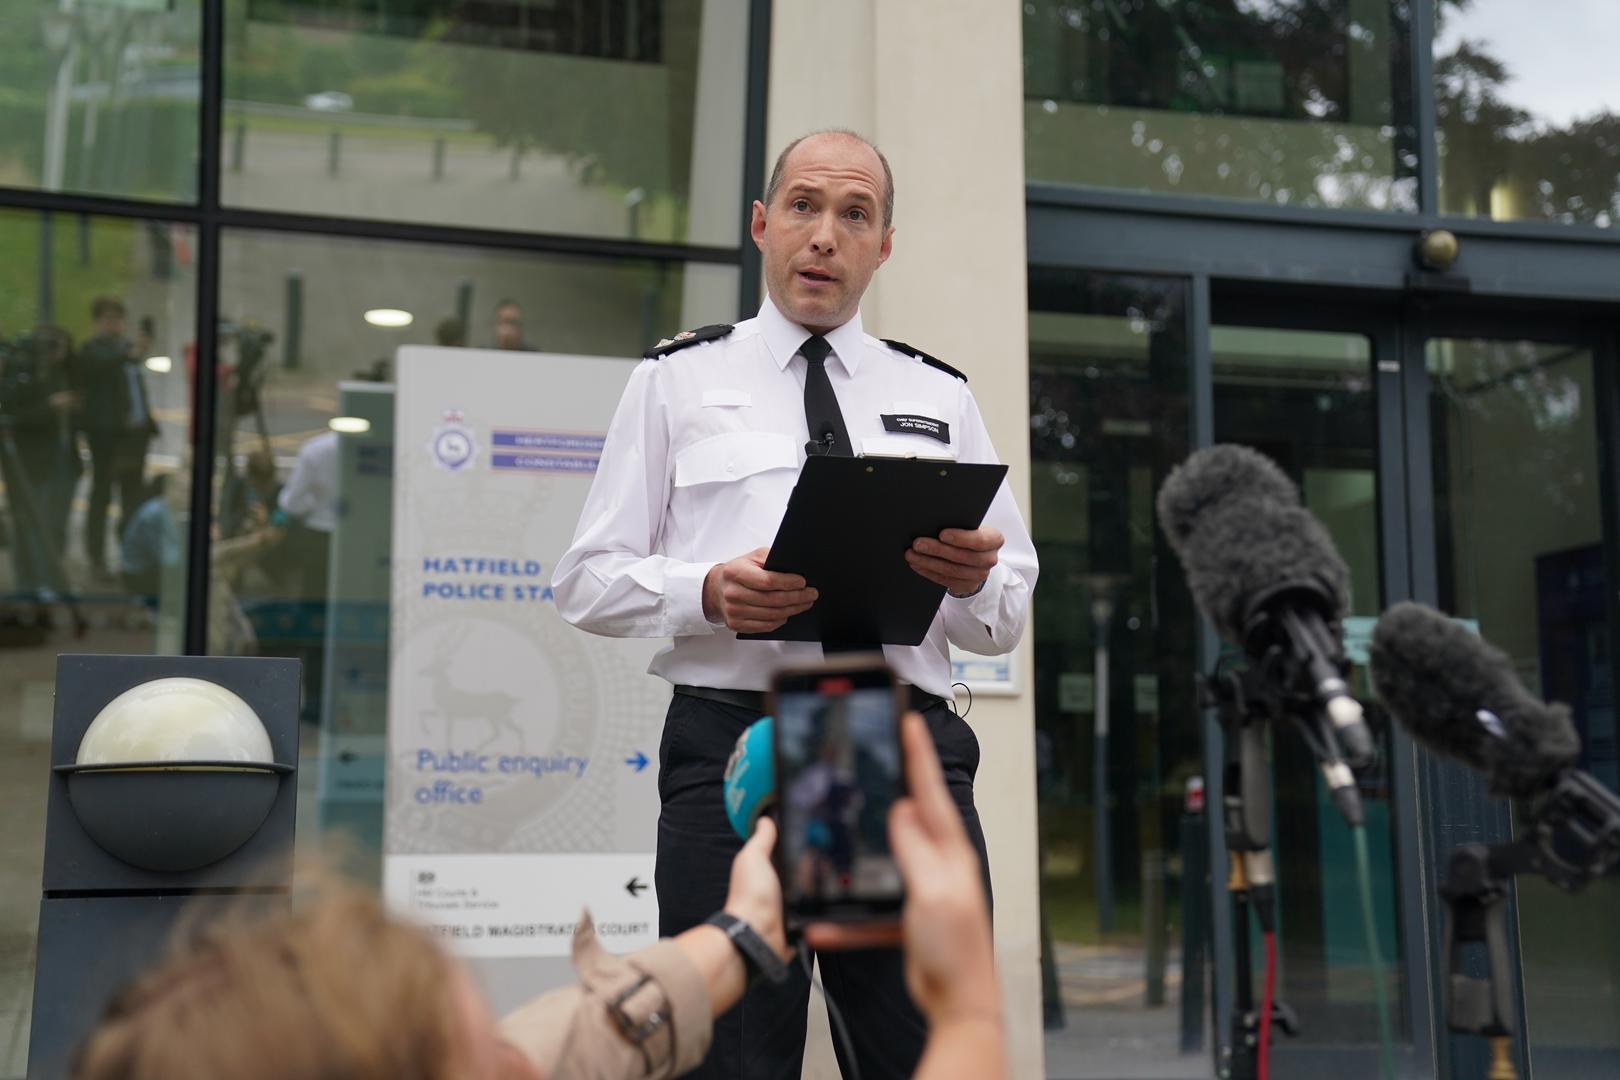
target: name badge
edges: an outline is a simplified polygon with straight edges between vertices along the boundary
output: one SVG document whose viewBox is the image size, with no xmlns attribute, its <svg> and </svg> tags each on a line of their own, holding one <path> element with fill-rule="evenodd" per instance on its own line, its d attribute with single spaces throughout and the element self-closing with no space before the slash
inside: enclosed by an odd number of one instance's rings
<svg viewBox="0 0 1620 1080">
<path fill-rule="evenodd" d="M 946 444 L 950 442 L 949 426 L 946 422 L 925 416 L 913 414 L 880 414 L 880 418 L 886 431 L 893 433 L 913 434 L 926 436 Z"/>
</svg>

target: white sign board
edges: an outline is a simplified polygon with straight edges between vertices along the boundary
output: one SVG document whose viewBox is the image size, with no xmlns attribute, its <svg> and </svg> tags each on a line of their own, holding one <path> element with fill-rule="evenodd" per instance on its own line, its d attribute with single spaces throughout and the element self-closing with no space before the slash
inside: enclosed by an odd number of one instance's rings
<svg viewBox="0 0 1620 1080">
<path fill-rule="evenodd" d="M 561 981 L 574 923 L 585 906 L 604 924 L 603 941 L 617 952 L 645 946 L 656 939 L 657 913 L 652 885 L 657 818 L 656 757 L 669 686 L 644 671 L 660 640 L 599 638 L 566 625 L 552 605 L 551 572 L 571 539 L 612 414 L 634 362 L 581 356 L 412 347 L 399 350 L 397 374 L 384 887 L 390 905 L 428 925 L 451 949 L 476 958 L 552 957 L 541 981 Z"/>
</svg>

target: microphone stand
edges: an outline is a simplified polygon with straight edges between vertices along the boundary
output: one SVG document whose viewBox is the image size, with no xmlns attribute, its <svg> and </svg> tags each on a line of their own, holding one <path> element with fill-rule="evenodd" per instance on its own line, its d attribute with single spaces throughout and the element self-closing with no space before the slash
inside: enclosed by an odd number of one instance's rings
<svg viewBox="0 0 1620 1080">
<path fill-rule="evenodd" d="M 1620 797 L 1584 770 L 1570 768 L 1561 773 L 1550 790 L 1536 799 L 1528 830 L 1517 840 L 1492 845 L 1466 844 L 1453 849 L 1439 894 L 1446 907 L 1442 962 L 1446 975 L 1442 1000 L 1450 1032 L 1482 1036 L 1490 1040 L 1493 1058 L 1487 1080 L 1517 1080 L 1510 1053 L 1513 1031 L 1506 908 L 1512 876 L 1535 871 L 1568 894 L 1576 892 L 1620 863 Z M 1468 946 L 1483 946 L 1487 971 L 1482 978 L 1464 972 Z"/>
<path fill-rule="evenodd" d="M 1218 1072 L 1231 1080 L 1261 1080 L 1269 1074 L 1269 1032 L 1274 1027 L 1293 1037 L 1301 1030 L 1296 1012 L 1271 994 L 1275 973 L 1275 888 L 1270 851 L 1271 788 L 1265 753 L 1265 727 L 1274 719 L 1277 700 L 1265 675 L 1252 666 L 1238 672 L 1227 670 L 1199 680 L 1201 706 L 1214 707 L 1227 737 L 1227 760 L 1224 773 L 1223 822 L 1230 867 L 1227 887 L 1232 901 L 1235 993 L 1230 1044 L 1221 1048 Z M 1267 939 L 1267 1001 L 1258 1008 L 1254 1000 L 1249 919 L 1251 907 Z"/>
<path fill-rule="evenodd" d="M 1314 684 L 1312 651 L 1292 648 L 1293 637 L 1276 631 L 1290 620 L 1270 612 L 1264 604 L 1256 604 L 1244 627 L 1244 640 L 1256 675 L 1255 695 L 1266 702 L 1271 715 L 1276 719 L 1292 720 L 1314 753 L 1333 804 L 1350 827 L 1355 828 L 1365 823 L 1354 774 L 1341 753 L 1339 736 L 1333 722 L 1311 691 Z M 1339 668 L 1341 680 L 1348 666 L 1341 656 L 1325 661 Z"/>
</svg>

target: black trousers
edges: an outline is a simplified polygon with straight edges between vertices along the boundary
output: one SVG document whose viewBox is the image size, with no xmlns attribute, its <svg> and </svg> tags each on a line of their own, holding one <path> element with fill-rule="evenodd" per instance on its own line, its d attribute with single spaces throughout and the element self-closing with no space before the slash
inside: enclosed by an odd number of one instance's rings
<svg viewBox="0 0 1620 1080">
<path fill-rule="evenodd" d="M 93 431 L 86 434 L 90 451 L 92 476 L 85 528 L 85 549 L 92 566 L 106 568 L 107 521 L 110 503 L 116 488 L 119 505 L 118 537 L 121 542 L 124 529 L 143 500 L 145 458 L 149 437 L 145 431 Z"/>
<path fill-rule="evenodd" d="M 727 821 L 722 798 L 724 767 L 739 734 L 761 714 L 746 709 L 676 693 L 668 710 L 660 750 L 660 814 L 655 878 L 662 936 L 671 936 L 698 925 L 724 905 L 732 861 L 742 844 Z M 904 986 L 902 954 L 896 949 L 820 953 L 819 958 L 823 986 L 846 1020 L 862 1080 L 909 1079 L 919 1062 L 927 1028 Z M 794 963 L 785 985 L 758 984 L 715 1023 L 712 1047 L 702 1066 L 688 1075 L 709 1080 L 797 1080 L 801 1075 L 810 985 L 801 965 Z M 973 800 L 972 782 L 979 763 L 979 744 L 970 727 L 942 703 L 924 714 L 938 750 L 949 788 L 980 858 L 987 898 L 990 890 L 985 841 Z M 843 1047 L 833 1040 L 844 1076 L 852 1076 Z"/>
</svg>

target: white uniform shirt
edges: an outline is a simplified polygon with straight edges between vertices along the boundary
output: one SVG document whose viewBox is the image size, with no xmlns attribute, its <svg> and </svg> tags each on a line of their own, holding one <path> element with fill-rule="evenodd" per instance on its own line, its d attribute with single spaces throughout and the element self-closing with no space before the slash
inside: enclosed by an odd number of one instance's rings
<svg viewBox="0 0 1620 1080">
<path fill-rule="evenodd" d="M 648 668 L 673 683 L 732 689 L 765 690 L 775 667 L 821 659 L 819 643 L 740 640 L 726 626 L 709 622 L 702 610 L 702 584 L 711 567 L 772 543 L 806 455 L 808 433 L 803 402 L 806 361 L 796 353 L 810 332 L 786 319 L 767 298 L 758 317 L 741 323 L 727 336 L 642 362 L 633 372 L 614 417 L 571 547 L 556 566 L 552 582 L 557 609 L 572 624 L 600 635 L 674 638 Z M 930 456 L 991 464 L 997 460 L 976 404 L 964 381 L 865 335 L 859 315 L 825 336 L 834 349 L 826 364 L 855 453 Z M 999 560 L 979 594 L 963 599 L 946 596 L 926 638 L 917 646 L 884 646 L 885 657 L 900 679 L 942 697 L 952 696 L 947 640 L 973 652 L 996 655 L 1011 650 L 1023 632 L 1038 568 L 1033 544 L 1005 481 L 984 520 L 1006 536 Z M 949 424 L 949 444 L 922 434 L 885 432 L 882 414 L 916 414 Z"/>
</svg>

